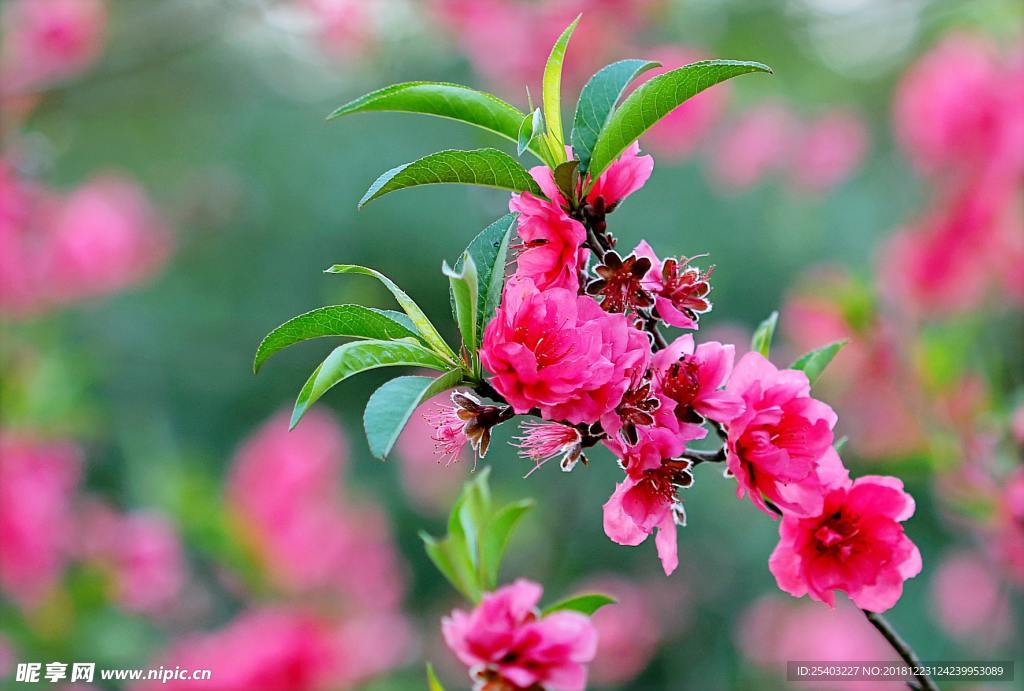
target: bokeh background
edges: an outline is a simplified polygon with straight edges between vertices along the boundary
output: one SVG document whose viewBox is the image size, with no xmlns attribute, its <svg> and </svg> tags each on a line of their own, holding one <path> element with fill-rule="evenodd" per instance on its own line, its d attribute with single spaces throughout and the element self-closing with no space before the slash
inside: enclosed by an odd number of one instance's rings
<svg viewBox="0 0 1024 691">
<path fill-rule="evenodd" d="M 261 336 L 286 318 L 320 305 L 353 302 L 390 307 L 389 296 L 372 281 L 320 273 L 335 261 L 375 266 L 396 280 L 440 323 L 449 300 L 439 265 L 506 208 L 505 194 L 445 186 L 405 192 L 356 211 L 356 201 L 381 171 L 438 149 L 503 144 L 453 123 L 398 113 L 325 122 L 323 116 L 348 99 L 397 80 L 457 81 L 494 91 L 525 109 L 553 39 L 579 10 L 585 18 L 570 46 L 565 87 L 572 95 L 599 66 L 624 57 L 651 57 L 673 67 L 704 57 L 760 60 L 776 69 L 773 78 L 743 77 L 697 98 L 640 141 L 657 159 L 652 181 L 611 218 L 613 231 L 628 247 L 645 236 L 662 254 L 711 255 L 715 309 L 702 320 L 701 337 L 746 343 L 753 326 L 775 308 L 783 314 L 773 358 L 781 365 L 808 348 L 845 336 L 852 339 L 817 388 L 840 411 L 845 460 L 854 473 L 899 474 L 918 501 L 908 528 L 926 563 L 889 617 L 925 659 L 1019 659 L 1024 625 L 1024 347 L 1024 244 L 1020 189 L 1024 142 L 1024 8 L 1014 0 L 549 0 L 6 0 L 2 5 L 0 211 L 0 679 L 13 686 L 15 662 L 94 661 L 101 667 L 212 666 L 215 689 L 421 689 L 428 658 L 450 689 L 469 686 L 465 673 L 439 640 L 439 616 L 462 603 L 424 557 L 417 531 L 441 532 L 447 508 L 473 463 L 438 464 L 426 424 L 417 415 L 388 464 L 371 459 L 360 429 L 361 406 L 386 375 L 371 372 L 334 389 L 294 433 L 285 433 L 285 412 L 314 364 L 333 346 L 323 341 L 294 347 L 253 377 L 250 361 Z M 690 525 L 680 533 L 681 569 L 664 578 L 652 546 L 621 548 L 603 536 L 600 511 L 618 473 L 602 451 L 568 475 L 551 465 L 522 480 L 530 465 L 505 444 L 515 432 L 502 427 L 485 462 L 500 499 L 539 499 L 510 546 L 503 578 L 526 576 L 545 583 L 548 600 L 593 587 L 618 595 L 622 603 L 596 616 L 602 639 L 592 684 L 625 689 L 783 689 L 785 659 L 892 660 L 876 632 L 844 601 L 836 611 L 778 593 L 766 565 L 777 527 L 735 496 L 717 467 L 702 466 L 685 498 Z"/>
</svg>

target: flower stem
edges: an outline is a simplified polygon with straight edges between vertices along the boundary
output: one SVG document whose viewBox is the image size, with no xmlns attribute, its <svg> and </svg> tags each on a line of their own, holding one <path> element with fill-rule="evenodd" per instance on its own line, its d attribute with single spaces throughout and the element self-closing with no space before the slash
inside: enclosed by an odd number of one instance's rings
<svg viewBox="0 0 1024 691">
<path fill-rule="evenodd" d="M 919 688 L 925 691 L 940 691 L 938 687 L 928 674 L 917 673 L 922 667 L 920 660 L 913 650 L 893 628 L 886 618 L 880 614 L 866 610 L 862 610 L 868 620 L 882 635 L 908 666 L 915 669 L 915 676 Z"/>
</svg>

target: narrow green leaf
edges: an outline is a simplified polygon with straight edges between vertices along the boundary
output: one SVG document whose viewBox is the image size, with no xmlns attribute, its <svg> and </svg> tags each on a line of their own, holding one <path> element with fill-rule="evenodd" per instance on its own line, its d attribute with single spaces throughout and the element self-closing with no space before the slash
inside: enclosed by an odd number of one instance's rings
<svg viewBox="0 0 1024 691">
<path fill-rule="evenodd" d="M 582 613 L 585 615 L 590 616 L 603 606 L 617 603 L 616 599 L 603 594 L 584 594 L 565 599 L 548 606 L 542 610 L 542 617 L 547 616 L 555 612 L 568 610 Z"/>
<path fill-rule="evenodd" d="M 258 372 L 263 363 L 272 355 L 289 346 L 299 342 L 322 337 L 348 337 L 385 340 L 421 337 L 412 325 L 404 323 L 385 311 L 354 305 L 337 305 L 318 308 L 290 319 L 273 330 L 260 343 L 254 359 L 253 370 Z M 400 315 L 404 320 L 409 321 L 405 315 Z"/>
<path fill-rule="evenodd" d="M 474 150 L 447 150 L 434 153 L 412 162 L 394 168 L 381 175 L 370 187 L 358 204 L 360 208 L 371 201 L 391 192 L 417 186 L 437 184 L 461 184 L 483 186 L 518 192 L 527 191 L 537 195 L 542 195 L 540 188 L 526 170 L 510 155 L 495 149 L 486 148 Z"/>
<path fill-rule="evenodd" d="M 451 365 L 436 353 L 415 342 L 366 340 L 347 343 L 334 349 L 309 378 L 298 396 L 291 419 L 291 428 L 295 426 L 306 412 L 326 391 L 347 378 L 364 371 L 389 366 L 413 366 L 426 367 L 443 371 Z"/>
<path fill-rule="evenodd" d="M 584 86 L 577 103 L 571 135 L 571 142 L 574 155 L 580 162 L 580 175 L 586 174 L 589 165 L 594 145 L 612 114 L 616 104 L 627 86 L 639 75 L 653 68 L 660 66 L 659 62 L 636 59 L 626 59 L 611 64 L 598 71 Z"/>
<path fill-rule="evenodd" d="M 488 482 L 489 468 L 485 468 L 472 480 L 466 482 L 449 515 L 446 536 L 437 539 L 421 532 L 421 537 L 427 547 L 428 554 L 441 571 L 456 588 L 474 602 L 479 600 L 483 589 L 479 566 L 479 539 L 480 529 L 491 514 L 492 506 Z"/>
<path fill-rule="evenodd" d="M 478 234 L 466 248 L 465 253 L 472 257 L 477 267 L 479 290 L 478 303 L 477 348 L 485 326 L 493 316 L 496 308 L 500 301 L 505 279 L 505 267 L 509 244 L 517 214 L 507 214 L 492 223 Z M 461 269 L 461 258 L 455 269 Z"/>
<path fill-rule="evenodd" d="M 428 686 L 428 691 L 445 691 L 437 676 L 431 663 L 427 661 L 426 667 Z"/>
<path fill-rule="evenodd" d="M 771 344 L 773 339 L 778 320 L 779 315 L 777 311 L 773 311 L 757 328 L 754 333 L 751 342 L 751 350 L 759 353 L 767 358 L 769 356 Z"/>
<path fill-rule="evenodd" d="M 531 145 L 538 136 L 542 134 L 544 129 L 543 116 L 541 109 L 537 108 L 531 113 L 525 116 L 519 128 L 517 138 L 517 152 L 520 157 Z"/>
<path fill-rule="evenodd" d="M 473 570 L 460 546 L 449 537 L 437 539 L 422 531 L 420 536 L 428 556 L 445 578 L 464 596 L 473 603 L 480 599 L 481 592 L 476 582 Z"/>
<path fill-rule="evenodd" d="M 451 268 L 445 261 L 442 268 L 444 275 L 448 277 L 454 304 L 455 317 L 467 351 L 475 357 L 475 353 L 478 340 L 478 326 L 479 288 L 477 268 L 473 258 L 468 253 L 464 253 L 459 270 Z"/>
<path fill-rule="evenodd" d="M 562 70 L 566 49 L 573 32 L 582 16 L 578 15 L 573 21 L 562 33 L 556 41 L 547 60 L 543 74 L 542 89 L 543 111 L 551 145 L 557 150 L 552 152 L 558 157 L 552 162 L 557 164 L 565 160 L 561 110 L 561 86 Z"/>
<path fill-rule="evenodd" d="M 596 179 L 615 159 L 626 148 L 663 117 L 690 98 L 713 85 L 739 75 L 755 72 L 771 73 L 771 69 L 761 63 L 753 62 L 718 60 L 711 60 L 694 63 L 656 76 L 633 91 L 611 115 L 595 142 L 588 171 L 592 180 Z"/>
<path fill-rule="evenodd" d="M 426 341 L 435 351 L 455 364 L 456 356 L 418 305 L 390 279 L 375 270 L 356 265 L 336 264 L 327 269 L 325 273 L 344 274 L 349 273 L 370 276 L 376 278 L 387 287 Z"/>
<path fill-rule="evenodd" d="M 362 96 L 338 108 L 328 116 L 329 120 L 356 113 L 377 111 L 407 112 L 435 116 L 466 123 L 489 131 L 512 141 L 517 141 L 524 114 L 517 108 L 494 95 L 459 84 L 425 81 L 417 81 L 391 85 Z"/>
<path fill-rule="evenodd" d="M 841 349 L 848 343 L 849 339 L 840 339 L 805 354 L 799 358 L 791 365 L 791 369 L 802 370 L 807 376 L 812 386 Z"/>
<path fill-rule="evenodd" d="M 496 588 L 501 562 L 512 532 L 520 520 L 534 505 L 534 500 L 526 499 L 505 506 L 489 519 L 480 544 L 483 588 L 488 591 Z"/>
<path fill-rule="evenodd" d="M 419 376 L 405 376 L 394 379 L 384 384 L 371 395 L 365 410 L 363 420 L 368 443 L 372 454 L 377 458 L 385 460 L 402 430 L 417 407 L 425 401 L 438 393 L 457 386 L 463 378 L 463 370 L 453 370 L 435 379 Z"/>
</svg>

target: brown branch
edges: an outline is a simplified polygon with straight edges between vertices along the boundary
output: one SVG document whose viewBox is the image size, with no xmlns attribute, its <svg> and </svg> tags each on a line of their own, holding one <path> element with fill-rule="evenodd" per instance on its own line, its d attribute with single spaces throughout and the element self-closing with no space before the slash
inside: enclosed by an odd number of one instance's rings
<svg viewBox="0 0 1024 691">
<path fill-rule="evenodd" d="M 861 610 L 868 620 L 881 634 L 906 664 L 915 670 L 914 675 L 918 686 L 925 691 L 940 691 L 938 687 L 928 674 L 916 673 L 923 668 L 920 660 L 912 648 L 902 638 L 881 614 L 865 610 Z"/>
</svg>

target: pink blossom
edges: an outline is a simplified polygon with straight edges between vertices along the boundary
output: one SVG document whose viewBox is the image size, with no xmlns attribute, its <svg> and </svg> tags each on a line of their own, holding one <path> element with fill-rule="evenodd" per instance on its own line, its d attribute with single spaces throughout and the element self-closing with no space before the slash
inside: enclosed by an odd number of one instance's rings
<svg viewBox="0 0 1024 691">
<path fill-rule="evenodd" d="M 722 114 L 728 99 L 728 88 L 720 84 L 714 88 L 707 89 L 686 102 L 656 124 L 645 136 L 645 140 L 652 150 L 662 156 L 677 160 L 684 158 L 692 152 Z M 647 51 L 654 59 L 662 63 L 662 67 L 653 69 L 645 73 L 637 80 L 638 84 L 669 71 L 707 58 L 701 51 L 672 45 L 667 45 Z"/>
<path fill-rule="evenodd" d="M 3 51 L 0 55 L 0 79 L 4 84 L 4 91 L 21 91 L 55 80 L 74 76 L 87 68 L 101 53 L 106 19 L 105 3 L 100 0 L 13 0 L 3 9 Z"/>
<path fill-rule="evenodd" d="M 741 396 L 746 409 L 728 424 L 727 463 L 729 471 L 737 478 L 737 497 L 748 493 L 752 502 L 768 514 L 766 499 L 787 512 L 802 515 L 815 515 L 820 512 L 825 492 L 830 485 L 845 478 L 846 471 L 832 446 L 836 415 L 829 406 L 810 397 L 810 386 L 805 373 L 795 370 L 779 370 L 759 353 L 749 352 L 736 365 L 725 391 Z"/>
<path fill-rule="evenodd" d="M 582 456 L 581 435 L 578 429 L 556 423 L 544 423 L 527 421 L 522 423 L 523 436 L 517 437 L 516 445 L 525 456 L 535 462 L 535 469 L 552 458 L 560 458 L 560 465 L 564 471 L 571 471 Z"/>
<path fill-rule="evenodd" d="M 561 288 L 577 292 L 580 284 L 580 273 L 586 262 L 586 252 L 582 247 L 586 239 L 586 231 L 582 223 L 569 217 L 558 204 L 524 192 L 512 196 L 508 207 L 511 211 L 519 214 L 518 233 L 523 243 L 517 258 L 516 275 L 531 280 L 540 291 L 552 288 Z"/>
<path fill-rule="evenodd" d="M 322 47 L 327 54 L 338 59 L 352 60 L 360 57 L 372 47 L 375 37 L 374 19 L 372 15 L 371 6 L 358 0 L 297 0 L 299 6 L 308 11 L 316 22 L 316 30 Z"/>
<path fill-rule="evenodd" d="M 671 575 L 678 566 L 677 525 L 685 523 L 685 512 L 676 497 L 676 486 L 672 484 L 672 474 L 657 469 L 643 474 L 639 481 L 628 474 L 622 483 L 617 483 L 613 494 L 603 506 L 603 524 L 606 535 L 619 545 L 634 546 L 641 544 L 657 529 L 655 542 L 658 555 L 666 575 Z M 684 467 L 683 472 L 690 466 L 687 461 L 680 461 L 675 464 Z"/>
<path fill-rule="evenodd" d="M 118 291 L 145 278 L 156 270 L 165 260 L 169 249 L 169 238 L 163 223 L 140 187 L 126 178 L 115 176 L 97 177 L 74 191 L 55 216 L 49 248 L 50 277 L 57 299 L 64 301 L 77 300 Z"/>
<path fill-rule="evenodd" d="M 1005 64 L 1000 58 L 995 47 L 987 39 L 974 35 L 952 35 L 945 38 L 910 68 L 899 85 L 895 100 L 894 118 L 897 135 L 915 166 L 922 172 L 932 174 L 976 170 L 980 167 L 994 167 L 1004 174 L 1019 174 L 1024 163 L 1024 89 L 1021 85 L 1019 66 Z"/>
<path fill-rule="evenodd" d="M 469 440 L 465 432 L 466 422 L 459 417 L 457 407 L 449 403 L 440 405 L 428 415 L 427 419 L 433 428 L 433 433 L 431 437 L 435 445 L 435 454 L 442 459 L 446 459 L 446 466 L 458 460 Z"/>
<path fill-rule="evenodd" d="M 46 293 L 44 269 L 46 252 L 45 217 L 54 204 L 52 194 L 17 173 L 15 161 L 0 158 L 0 308 L 6 315 L 25 316 L 41 311 L 49 300 Z"/>
<path fill-rule="evenodd" d="M 783 104 L 769 103 L 757 106 L 745 112 L 734 122 L 728 126 L 712 153 L 712 178 L 720 187 L 731 190 L 746 189 L 758 183 L 767 173 L 780 169 L 787 163 L 793 137 L 798 126 L 795 118 Z"/>
<path fill-rule="evenodd" d="M 491 382 L 520 415 L 538 407 L 546 419 L 593 423 L 618 404 L 634 375 L 646 369 L 649 355 L 649 338 L 632 326 L 624 315 L 605 313 L 593 299 L 558 287 L 538 293 L 536 286 L 528 279 L 509 280 L 496 315 L 486 327 L 480 354 L 482 363 L 493 375 Z"/>
<path fill-rule="evenodd" d="M 5 430 L 0 432 L 0 588 L 22 607 L 32 607 L 56 585 L 70 556 L 69 540 L 74 524 L 72 497 L 79 479 L 81 460 L 79 450 L 65 441 L 40 442 Z"/>
<path fill-rule="evenodd" d="M 775 595 L 760 597 L 739 618 L 735 631 L 737 646 L 746 658 L 784 679 L 788 660 L 826 660 L 836 662 L 857 662 L 891 659 L 893 651 L 859 610 L 848 602 L 838 601 L 834 609 L 827 609 L 806 601 L 785 600 Z M 907 687 L 903 681 L 875 681 L 868 684 L 862 681 L 821 681 L 814 682 L 814 688 L 833 691 L 860 691 L 866 688 L 899 691 Z"/>
<path fill-rule="evenodd" d="M 913 515 L 915 504 L 899 479 L 885 476 L 864 476 L 854 481 L 834 485 L 826 494 L 820 512 L 806 517 L 785 514 L 780 524 L 780 540 L 769 560 L 769 567 L 781 589 L 798 598 L 808 593 L 811 598 L 834 606 L 834 590 L 844 591 L 858 607 L 880 613 L 892 607 L 902 594 L 904 581 L 917 575 L 921 569 L 921 557 L 917 548 L 905 534 L 901 523 Z"/>
<path fill-rule="evenodd" d="M 633 142 L 596 180 L 587 195 L 587 201 L 592 204 L 599 198 L 603 199 L 605 207 L 610 209 L 641 188 L 646 183 L 653 171 L 654 163 L 653 157 L 649 155 L 640 156 L 640 147 L 638 142 Z"/>
<path fill-rule="evenodd" d="M 447 644 L 462 662 L 467 665 L 479 688 L 483 688 L 487 682 L 505 683 L 515 689 L 527 689 L 537 685 L 549 691 L 577 691 L 586 687 L 586 664 L 594 658 L 598 641 L 595 629 L 589 618 L 577 612 L 560 611 L 541 618 L 538 608 L 543 589 L 539 584 L 523 579 L 519 579 L 483 596 L 479 605 L 471 612 L 456 610 L 442 620 L 442 631 Z"/>
<path fill-rule="evenodd" d="M 623 426 L 620 417 L 614 413 L 607 414 L 601 419 L 603 429 L 609 435 L 603 442 L 619 460 L 623 468 L 636 479 L 641 479 L 645 472 L 660 469 L 664 460 L 675 458 L 683 453 L 687 442 L 704 438 L 708 432 L 700 425 L 691 420 L 685 420 L 676 415 L 676 402 L 663 394 L 655 394 L 658 406 L 652 415 L 654 424 L 636 426 L 636 441 L 625 441 L 619 433 Z"/>
<path fill-rule="evenodd" d="M 1017 467 L 1004 483 L 998 505 L 996 516 L 996 538 L 997 552 L 1010 577 L 1018 583 L 1024 584 L 1024 469 Z"/>
<path fill-rule="evenodd" d="M 651 262 L 651 267 L 641 282 L 641 286 L 655 295 L 655 310 L 657 315 L 669 325 L 686 329 L 697 329 L 700 315 L 711 310 L 711 303 L 707 296 L 711 289 L 709 279 L 713 267 L 703 272 L 698 268 L 690 264 L 691 260 L 685 257 L 678 260 L 670 258 L 663 261 L 658 258 L 647 241 L 641 241 L 634 249 L 634 254 L 638 257 L 648 258 Z"/>
<path fill-rule="evenodd" d="M 821 193 L 839 184 L 849 177 L 862 161 L 868 148 L 869 138 L 866 126 L 858 115 L 850 111 L 836 110 L 821 116 L 799 128 L 799 134 L 795 147 L 791 168 L 793 181 L 797 188 L 814 193 Z"/>
<path fill-rule="evenodd" d="M 603 686 L 618 686 L 637 678 L 654 656 L 663 633 L 658 618 L 660 603 L 651 591 L 654 587 L 615 575 L 607 575 L 590 580 L 578 588 L 578 592 L 596 592 L 608 594 L 616 599 L 616 605 L 602 608 L 591 616 L 599 638 L 597 654 L 590 666 L 590 678 L 593 683 Z M 679 611 L 673 608 L 673 614 Z"/>
<path fill-rule="evenodd" d="M 372 619 L 336 621 L 322 615 L 296 609 L 266 608 L 244 613 L 220 630 L 189 635 L 176 642 L 160 659 L 164 667 L 211 670 L 211 679 L 200 682 L 190 681 L 151 682 L 137 685 L 137 691 L 154 691 L 158 689 L 189 691 L 199 686 L 215 691 L 321 691 L 334 688 L 350 688 L 400 663 L 409 633 L 404 623 L 384 615 Z"/>
<path fill-rule="evenodd" d="M 144 614 L 166 614 L 175 603 L 185 584 L 186 568 L 180 543 L 176 531 L 161 515 L 144 512 L 122 515 L 101 504 L 86 507 L 78 521 L 83 527 L 79 535 L 85 558 L 109 569 L 113 579 L 114 599 L 126 610 Z"/>
<path fill-rule="evenodd" d="M 930 591 L 931 603 L 929 610 L 945 632 L 956 639 L 991 648 L 1005 641 L 1011 629 L 1010 605 L 1002 585 L 982 555 L 969 552 L 957 552 L 943 559 L 936 569 L 932 579 Z"/>
<path fill-rule="evenodd" d="M 693 414 L 722 423 L 729 422 L 743 411 L 744 402 L 737 394 L 721 390 L 733 367 L 734 346 L 713 342 L 703 343 L 695 348 L 693 335 L 687 333 L 677 338 L 666 348 L 656 353 L 651 361 L 655 389 L 676 403 L 674 411 L 679 421 L 693 421 Z"/>
</svg>

